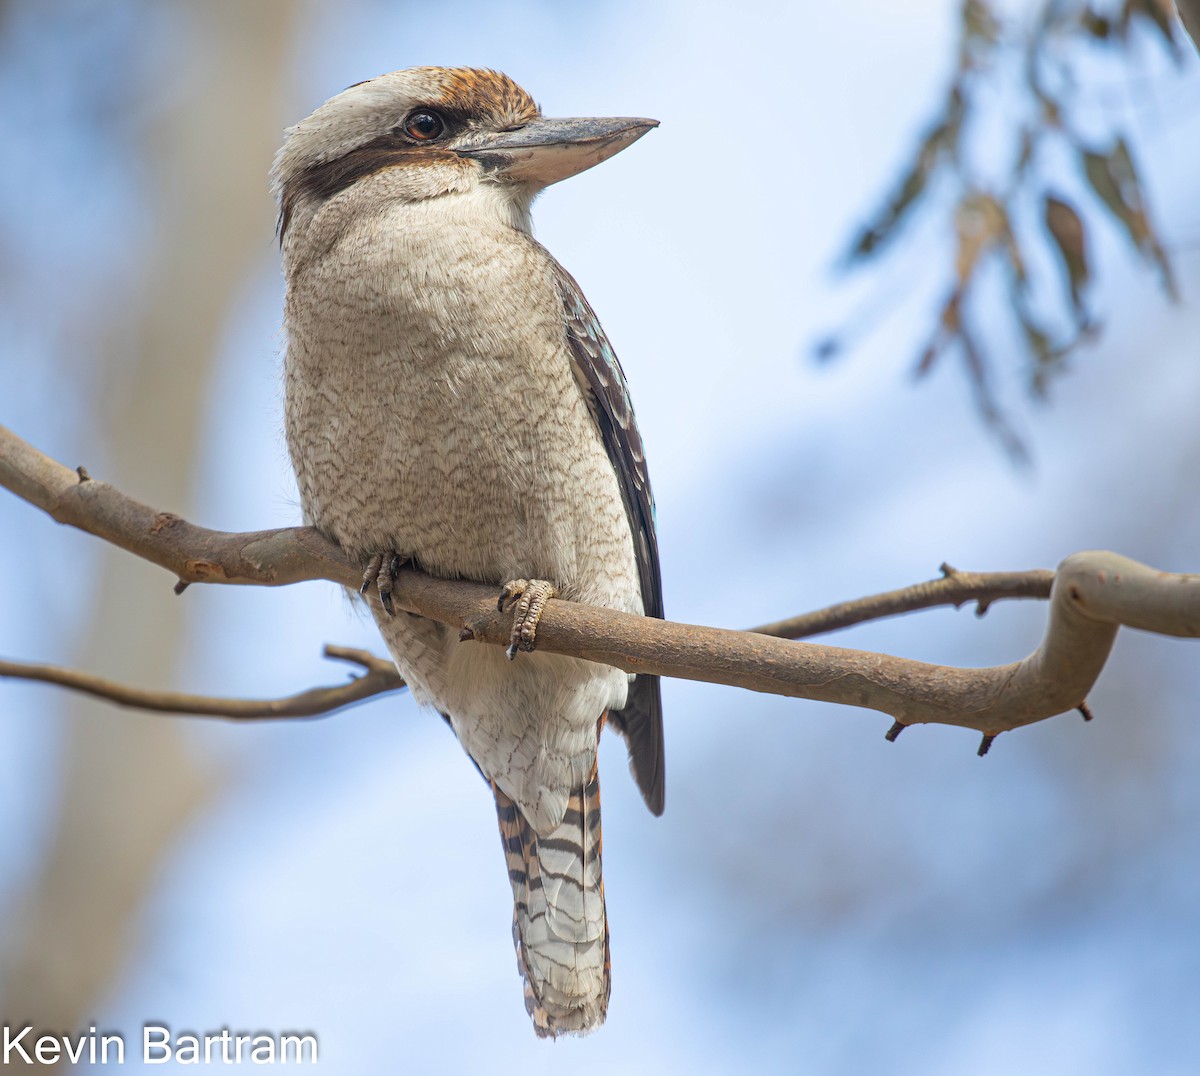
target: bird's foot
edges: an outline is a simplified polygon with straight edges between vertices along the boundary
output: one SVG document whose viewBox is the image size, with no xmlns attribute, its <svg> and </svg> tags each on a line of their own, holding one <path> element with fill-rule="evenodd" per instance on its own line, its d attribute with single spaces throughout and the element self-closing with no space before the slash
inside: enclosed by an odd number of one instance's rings
<svg viewBox="0 0 1200 1076">
<path fill-rule="evenodd" d="M 500 612 L 513 608 L 513 623 L 509 646 L 506 651 L 509 660 L 515 659 L 518 651 L 531 652 L 535 649 L 537 626 L 547 600 L 557 594 L 556 588 L 549 581 L 517 579 L 508 582 L 502 587 L 497 605 Z"/>
<path fill-rule="evenodd" d="M 371 556 L 365 568 L 359 593 L 366 595 L 372 587 L 376 589 L 380 602 L 389 616 L 393 616 L 395 612 L 393 600 L 393 588 L 401 568 L 408 559 L 393 550 L 386 553 L 376 553 Z"/>
</svg>

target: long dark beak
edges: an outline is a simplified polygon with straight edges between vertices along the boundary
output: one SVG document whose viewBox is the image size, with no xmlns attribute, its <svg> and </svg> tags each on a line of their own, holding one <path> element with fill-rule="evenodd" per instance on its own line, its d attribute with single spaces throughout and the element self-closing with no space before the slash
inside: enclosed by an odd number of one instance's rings
<svg viewBox="0 0 1200 1076">
<path fill-rule="evenodd" d="M 539 119 L 513 131 L 472 133 L 464 137 L 453 149 L 458 155 L 479 160 L 484 167 L 514 181 L 545 186 L 573 176 L 609 158 L 658 125 L 657 120 L 637 118 L 573 118 L 569 119 Z"/>
</svg>

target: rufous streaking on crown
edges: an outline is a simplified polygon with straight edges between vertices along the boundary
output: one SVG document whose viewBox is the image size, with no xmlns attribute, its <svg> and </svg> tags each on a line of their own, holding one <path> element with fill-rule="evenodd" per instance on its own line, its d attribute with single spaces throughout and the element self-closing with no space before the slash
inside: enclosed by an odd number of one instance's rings
<svg viewBox="0 0 1200 1076">
<path fill-rule="evenodd" d="M 526 92 L 496 71 L 424 67 L 391 73 L 350 87 L 289 130 L 272 172 L 286 279 L 285 424 L 305 518 L 362 561 L 381 633 L 414 695 L 443 714 L 493 790 L 514 897 L 514 932 L 528 1009 L 539 1036 L 592 1030 L 605 1019 L 609 994 L 609 948 L 602 876 L 597 743 L 605 719 L 628 740 L 632 771 L 652 811 L 662 813 L 664 784 L 661 706 L 658 679 L 535 650 L 537 620 L 549 595 L 652 616 L 663 616 L 653 505 L 642 445 L 619 362 L 575 281 L 530 235 L 530 203 L 543 188 L 608 158 L 657 125 L 646 119 L 546 119 Z M 492 583 L 514 619 L 510 651 L 468 641 L 443 626 L 391 607 L 391 584 L 399 564 L 411 560 L 430 574 Z"/>
</svg>

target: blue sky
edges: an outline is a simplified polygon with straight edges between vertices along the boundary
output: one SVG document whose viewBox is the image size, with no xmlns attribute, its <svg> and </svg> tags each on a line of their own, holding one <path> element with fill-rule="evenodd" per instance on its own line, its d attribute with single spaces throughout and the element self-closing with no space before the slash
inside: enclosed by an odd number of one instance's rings
<svg viewBox="0 0 1200 1076">
<path fill-rule="evenodd" d="M 1200 893 L 1194 645 L 1124 633 L 1092 701 L 1093 724 L 1068 716 L 999 740 L 985 761 L 962 730 L 916 729 L 888 745 L 884 716 L 688 683 L 665 684 L 669 811 L 660 821 L 645 813 L 613 737 L 602 748 L 606 876 L 615 978 L 608 1025 L 594 1037 L 547 1046 L 529 1032 L 509 938 L 511 906 L 489 795 L 440 720 L 395 696 L 320 723 L 254 730 L 194 723 L 193 748 L 224 780 L 224 795 L 186 831 L 148 899 L 125 972 L 96 1012 L 99 1023 L 136 1032 L 150 1018 L 189 1028 L 314 1028 L 327 1072 L 521 1070 L 538 1065 L 662 1072 L 1117 1073 L 1190 1071 L 1200 1044 Z M 1200 451 L 1195 190 L 1197 63 L 1155 72 L 1149 107 L 1138 97 L 1139 146 L 1164 231 L 1175 242 L 1184 303 L 1170 308 L 1105 223 L 1095 229 L 1106 335 L 1038 407 L 1010 395 L 1036 465 L 1016 471 L 982 430 L 953 361 L 918 386 L 908 376 L 946 249 L 934 230 L 864 284 L 840 285 L 828 270 L 849 233 L 882 193 L 937 101 L 951 64 L 954 4 L 445 4 L 429 12 L 379 3 L 317 6 L 295 52 L 288 123 L 353 81 L 415 63 L 468 63 L 507 70 L 553 114 L 654 115 L 663 126 L 615 160 L 547 192 L 534 210 L 538 237 L 579 279 L 620 355 L 631 384 L 657 495 L 667 612 L 673 619 L 738 627 L 933 576 L 942 561 L 977 569 L 1049 567 L 1076 548 L 1110 548 L 1169 570 L 1195 570 Z M 78 207 L 93 149 L 84 123 L 64 129 L 6 120 L 17 161 L 47 138 L 64 168 L 6 223 L 11 248 L 34 268 L 5 275 L 20 386 L 0 407 L 0 419 L 46 450 L 91 459 L 103 449 L 71 432 L 94 380 L 116 375 L 87 367 L 65 384 L 53 355 L 73 345 L 41 329 L 69 287 L 100 296 L 113 223 L 128 221 L 145 177 L 102 162 L 96 213 Z M 230 314 L 207 422 L 198 521 L 252 530 L 298 519 L 279 433 L 278 340 L 281 282 L 266 215 L 262 261 Z M 195 661 L 178 675 L 181 689 L 268 695 L 341 676 L 318 657 L 325 641 L 377 646 L 372 630 L 332 588 L 316 584 L 275 592 L 191 588 L 186 608 Z M 32 660 L 68 658 L 77 619 L 55 584 L 54 557 L 87 550 L 14 501 L 0 499 L 0 653 Z M 15 901 L 54 819 L 55 693 L 4 685 L 0 908 Z M 983 619 L 948 609 L 866 628 L 832 642 L 965 666 L 1009 662 L 1037 645 L 1043 610 L 1012 604 Z M 51 63 L 117 50 L 132 64 L 102 99 L 134 129 L 148 106 L 124 95 L 184 47 L 184 19 L 160 13 L 40 43 Z M 806 349 L 871 287 L 896 300 L 896 314 L 836 365 L 815 367 Z M 47 90 L 10 87 L 33 115 L 73 114 Z"/>
</svg>

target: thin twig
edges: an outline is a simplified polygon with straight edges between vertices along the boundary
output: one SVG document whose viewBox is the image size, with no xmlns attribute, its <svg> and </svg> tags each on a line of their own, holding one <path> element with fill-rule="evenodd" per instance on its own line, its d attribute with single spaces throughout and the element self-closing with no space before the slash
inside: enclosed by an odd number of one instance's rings
<svg viewBox="0 0 1200 1076">
<path fill-rule="evenodd" d="M 1005 599 L 1048 599 L 1055 573 L 1048 570 L 1009 572 L 976 572 L 962 571 L 942 564 L 943 577 L 889 592 L 835 604 L 820 610 L 749 629 L 753 632 L 785 639 L 799 639 L 840 630 L 869 621 L 942 605 L 961 606 L 970 602 L 977 602 L 976 614 L 982 616 L 993 602 Z"/>
<path fill-rule="evenodd" d="M 124 707 L 163 713 L 173 713 L 246 721 L 322 717 L 376 695 L 400 689 L 404 684 L 394 666 L 364 650 L 327 645 L 326 656 L 352 662 L 364 668 L 364 675 L 354 677 L 344 684 L 310 689 L 286 697 L 260 700 L 211 696 L 136 688 L 84 672 L 51 665 L 16 662 L 0 659 L 0 678 L 20 679 L 57 685 Z"/>
</svg>

